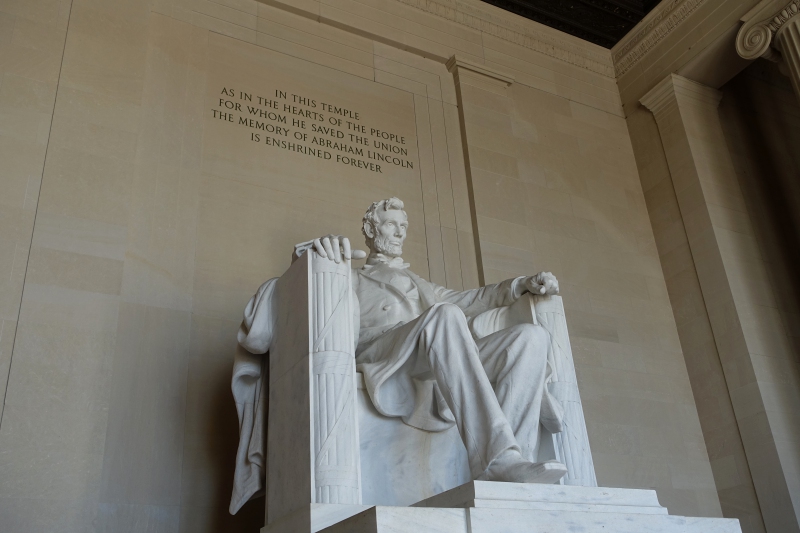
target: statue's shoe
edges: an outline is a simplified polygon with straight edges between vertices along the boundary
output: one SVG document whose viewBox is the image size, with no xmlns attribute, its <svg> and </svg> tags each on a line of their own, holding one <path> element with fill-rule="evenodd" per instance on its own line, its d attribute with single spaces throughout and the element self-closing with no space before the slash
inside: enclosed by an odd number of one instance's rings
<svg viewBox="0 0 800 533">
<path fill-rule="evenodd" d="M 516 452 L 510 452 L 495 459 L 486 470 L 477 478 L 478 480 L 523 483 L 529 483 L 552 484 L 557 482 L 568 472 L 565 465 L 556 461 L 549 461 L 534 463 L 524 460 L 521 455 Z"/>
</svg>

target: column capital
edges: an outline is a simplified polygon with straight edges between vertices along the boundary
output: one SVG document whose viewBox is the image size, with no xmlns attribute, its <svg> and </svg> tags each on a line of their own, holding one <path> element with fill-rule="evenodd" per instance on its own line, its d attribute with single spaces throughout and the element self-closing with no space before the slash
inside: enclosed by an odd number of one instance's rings
<svg viewBox="0 0 800 533">
<path fill-rule="evenodd" d="M 800 14 L 800 0 L 763 0 L 741 18 L 743 24 L 737 35 L 736 42 L 736 49 L 738 54 L 745 59 L 752 60 L 762 57 L 776 62 L 780 59 L 780 55 L 774 46 L 773 39 L 787 21 Z"/>
<path fill-rule="evenodd" d="M 473 79 L 481 84 L 488 83 L 504 89 L 513 84 L 515 80 L 513 76 L 496 69 L 475 62 L 464 58 L 454 55 L 447 61 L 446 66 L 449 72 L 453 74 L 457 83 L 466 79 Z"/>
<path fill-rule="evenodd" d="M 657 119 L 672 106 L 677 104 L 678 98 L 689 100 L 694 103 L 715 108 L 719 105 L 722 95 L 720 91 L 704 85 L 676 74 L 669 74 L 643 97 L 639 102 L 655 115 Z"/>
</svg>

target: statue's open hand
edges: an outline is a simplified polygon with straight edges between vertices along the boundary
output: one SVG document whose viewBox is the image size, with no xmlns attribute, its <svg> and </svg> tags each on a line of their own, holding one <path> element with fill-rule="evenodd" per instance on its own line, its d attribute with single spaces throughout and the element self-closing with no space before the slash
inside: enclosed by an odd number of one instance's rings
<svg viewBox="0 0 800 533">
<path fill-rule="evenodd" d="M 525 279 L 525 287 L 530 293 L 538 295 L 555 295 L 559 293 L 558 281 L 552 273 L 548 272 L 542 272 L 540 273 Z"/>
<path fill-rule="evenodd" d="M 312 249 L 321 257 L 339 263 L 343 260 L 356 259 L 362 259 L 366 257 L 366 252 L 359 250 L 351 250 L 350 244 L 348 239 L 339 235 L 330 235 L 296 244 L 292 258 L 292 263 L 308 251 Z"/>
<path fill-rule="evenodd" d="M 324 237 L 313 240 L 313 248 L 320 256 L 339 263 L 343 260 L 358 259 L 362 259 L 366 257 L 366 252 L 359 250 L 352 250 L 349 239 L 345 237 L 337 235 L 329 235 Z"/>
</svg>

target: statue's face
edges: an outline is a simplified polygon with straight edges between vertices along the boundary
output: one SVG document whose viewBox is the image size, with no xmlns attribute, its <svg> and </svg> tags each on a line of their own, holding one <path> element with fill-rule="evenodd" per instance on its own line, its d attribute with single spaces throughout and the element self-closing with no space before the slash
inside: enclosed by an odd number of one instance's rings
<svg viewBox="0 0 800 533">
<path fill-rule="evenodd" d="M 390 257 L 400 257 L 402 254 L 402 247 L 405 239 L 408 226 L 407 215 L 401 210 L 391 209 L 389 210 L 379 210 L 377 213 L 380 223 L 374 228 L 375 234 L 372 238 L 372 251 L 380 253 Z"/>
</svg>

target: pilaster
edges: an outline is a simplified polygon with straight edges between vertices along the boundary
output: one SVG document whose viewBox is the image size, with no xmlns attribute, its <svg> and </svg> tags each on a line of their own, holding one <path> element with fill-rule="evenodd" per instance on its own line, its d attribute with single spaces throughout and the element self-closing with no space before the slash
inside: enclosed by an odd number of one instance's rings
<svg viewBox="0 0 800 533">
<path fill-rule="evenodd" d="M 458 57 L 454 55 L 447 61 L 446 66 L 449 72 L 453 74 L 456 85 L 465 83 L 491 91 L 500 94 L 504 94 L 503 90 L 512 85 L 515 81 L 513 76 L 463 58 Z"/>
<path fill-rule="evenodd" d="M 482 149 L 476 145 L 482 144 L 479 136 L 481 128 L 477 122 L 480 116 L 484 118 L 493 115 L 510 115 L 513 105 L 508 90 L 514 82 L 513 76 L 503 72 L 454 55 L 446 63 L 447 68 L 453 75 L 457 98 L 465 166 L 468 185 L 470 207 L 478 266 L 479 284 L 484 285 L 485 279 L 473 183 L 474 172 L 486 172 L 473 166 L 471 151 Z"/>
</svg>

